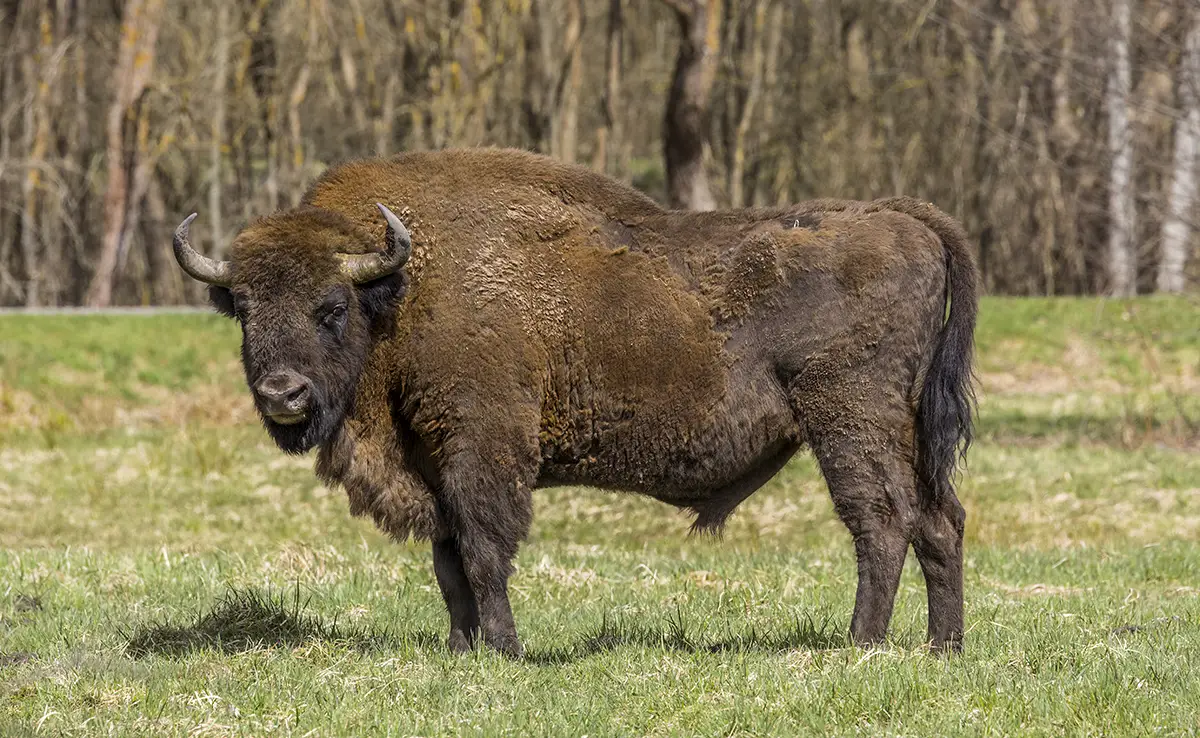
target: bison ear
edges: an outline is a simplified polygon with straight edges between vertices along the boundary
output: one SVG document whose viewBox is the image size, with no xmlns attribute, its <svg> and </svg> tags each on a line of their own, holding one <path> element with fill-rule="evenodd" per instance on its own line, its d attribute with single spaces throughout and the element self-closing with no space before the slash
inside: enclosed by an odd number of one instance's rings
<svg viewBox="0 0 1200 738">
<path fill-rule="evenodd" d="M 220 314 L 230 318 L 236 318 L 233 295 L 228 288 L 216 285 L 210 285 L 208 290 L 209 294 L 209 300 L 214 309 Z"/>
<path fill-rule="evenodd" d="M 385 276 L 378 279 L 356 285 L 362 312 L 369 322 L 374 325 L 381 319 L 386 320 L 394 315 L 404 297 L 407 286 L 407 278 L 402 270 Z"/>
</svg>

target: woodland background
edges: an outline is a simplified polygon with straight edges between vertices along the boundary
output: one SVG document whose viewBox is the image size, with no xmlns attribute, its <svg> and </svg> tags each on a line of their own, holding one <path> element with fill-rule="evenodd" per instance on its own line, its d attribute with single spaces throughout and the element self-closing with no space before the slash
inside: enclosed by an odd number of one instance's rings
<svg viewBox="0 0 1200 738">
<path fill-rule="evenodd" d="M 782 204 L 825 195 L 865 199 L 902 193 L 930 199 L 962 220 L 975 243 L 988 292 L 1030 295 L 1195 290 L 1200 281 L 1196 178 L 1200 143 L 1200 2 L 1191 0 L 186 0 L 0 0 L 0 306 L 169 304 L 198 301 L 200 289 L 182 278 L 170 255 L 170 233 L 184 214 L 200 211 L 192 242 L 217 256 L 248 219 L 294 203 L 325 166 L 348 157 L 451 146 L 503 145 L 534 149 L 609 172 L 675 207 L 708 208 Z"/>
</svg>

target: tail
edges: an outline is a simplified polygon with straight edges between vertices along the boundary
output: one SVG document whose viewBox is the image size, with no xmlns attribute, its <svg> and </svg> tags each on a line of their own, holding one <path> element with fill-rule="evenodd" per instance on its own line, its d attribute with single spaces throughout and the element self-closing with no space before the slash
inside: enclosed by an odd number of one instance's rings
<svg viewBox="0 0 1200 738">
<path fill-rule="evenodd" d="M 936 504 L 952 493 L 957 463 L 965 454 L 973 439 L 973 418 L 975 406 L 972 366 L 974 335 L 978 303 L 977 272 L 964 229 L 952 218 L 931 205 L 911 198 L 893 198 L 872 204 L 879 208 L 902 212 L 919 220 L 936 234 L 944 246 L 947 275 L 944 306 L 948 302 L 948 311 L 920 394 L 917 412 L 917 450 L 916 469 L 919 477 L 921 502 Z"/>
</svg>

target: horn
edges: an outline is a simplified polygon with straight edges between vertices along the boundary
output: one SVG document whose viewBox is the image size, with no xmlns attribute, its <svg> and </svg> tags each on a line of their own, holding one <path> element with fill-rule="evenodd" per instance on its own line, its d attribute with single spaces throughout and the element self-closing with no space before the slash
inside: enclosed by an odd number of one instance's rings
<svg viewBox="0 0 1200 738">
<path fill-rule="evenodd" d="M 411 249 L 411 237 L 408 230 L 396 215 L 383 204 L 376 203 L 387 223 L 385 250 L 381 252 L 362 254 L 338 254 L 339 258 L 342 262 L 342 273 L 354 283 L 368 282 L 396 272 L 405 264 L 409 257 Z"/>
<path fill-rule="evenodd" d="M 174 234 L 173 245 L 174 256 L 182 269 L 194 279 L 213 285 L 228 287 L 231 283 L 231 262 L 211 259 L 195 251 L 190 244 L 188 233 L 190 224 L 198 216 L 194 212 L 178 226 Z"/>
</svg>

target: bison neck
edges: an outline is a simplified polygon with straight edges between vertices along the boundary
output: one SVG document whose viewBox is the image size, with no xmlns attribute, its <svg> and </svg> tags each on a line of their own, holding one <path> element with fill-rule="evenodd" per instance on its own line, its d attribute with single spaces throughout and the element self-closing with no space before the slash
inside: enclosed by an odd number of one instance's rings
<svg viewBox="0 0 1200 738">
<path fill-rule="evenodd" d="M 328 485 L 342 487 L 347 493 L 352 514 L 371 518 L 382 531 L 400 542 L 410 537 L 421 539 L 437 539 L 445 535 L 445 526 L 438 513 L 432 488 L 416 470 L 413 456 L 394 426 L 389 398 L 396 381 L 394 373 L 399 368 L 392 360 L 387 346 L 383 345 L 374 351 L 360 379 L 353 412 L 345 420 L 338 432 L 319 449 L 315 469 L 317 476 Z"/>
</svg>

